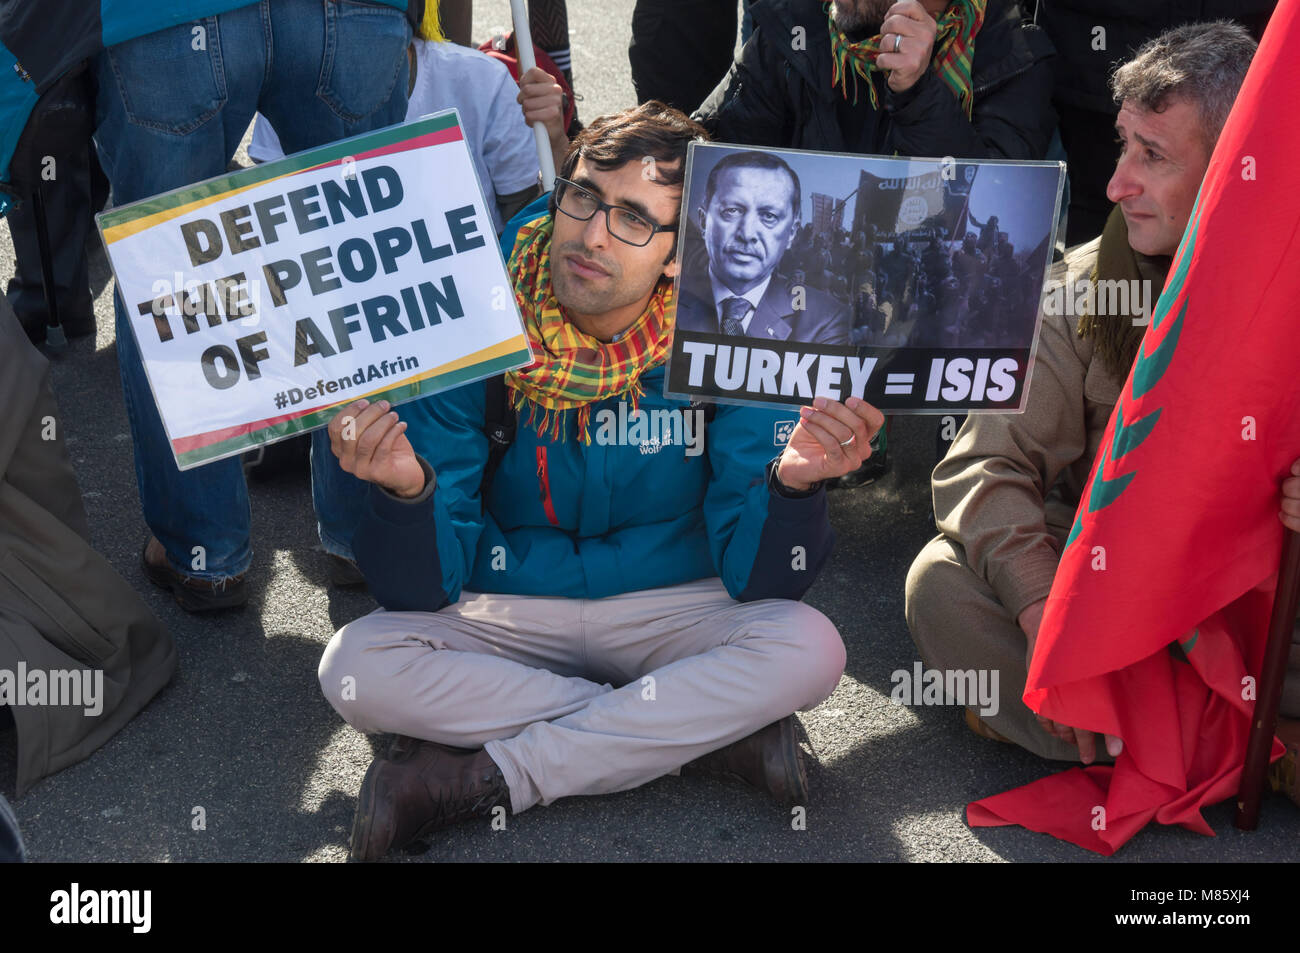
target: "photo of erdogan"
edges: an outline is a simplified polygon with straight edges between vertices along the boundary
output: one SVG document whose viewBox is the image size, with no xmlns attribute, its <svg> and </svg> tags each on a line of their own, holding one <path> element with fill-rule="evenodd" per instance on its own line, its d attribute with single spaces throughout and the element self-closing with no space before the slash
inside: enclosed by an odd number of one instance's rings
<svg viewBox="0 0 1300 953">
<path fill-rule="evenodd" d="M 703 236 L 708 260 L 683 264 L 677 308 L 677 328 L 684 331 L 833 345 L 850 345 L 851 317 L 847 304 L 822 291 L 780 278 L 776 269 L 798 234 L 802 198 L 799 177 L 783 159 L 766 152 L 750 151 L 729 154 L 709 170 L 703 204 L 696 210 L 698 227 Z"/>
</svg>

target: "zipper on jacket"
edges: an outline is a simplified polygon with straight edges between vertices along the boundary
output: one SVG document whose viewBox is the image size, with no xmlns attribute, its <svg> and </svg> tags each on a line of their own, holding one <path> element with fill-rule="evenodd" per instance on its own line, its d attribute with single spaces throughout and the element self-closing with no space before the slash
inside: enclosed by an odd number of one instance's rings
<svg viewBox="0 0 1300 953">
<path fill-rule="evenodd" d="M 537 473 L 539 481 L 540 499 L 543 505 L 548 519 L 552 525 L 558 526 L 558 518 L 552 502 L 547 463 L 547 450 L 545 446 L 538 446 L 536 450 L 537 462 Z"/>
</svg>

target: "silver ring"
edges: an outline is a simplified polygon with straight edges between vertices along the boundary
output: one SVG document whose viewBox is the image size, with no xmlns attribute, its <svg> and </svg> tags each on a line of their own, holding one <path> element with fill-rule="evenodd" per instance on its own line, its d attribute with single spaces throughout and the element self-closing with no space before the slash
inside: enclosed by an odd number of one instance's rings
<svg viewBox="0 0 1300 953">
<path fill-rule="evenodd" d="M 856 435 L 854 435 L 849 438 L 849 440 L 840 442 L 840 446 L 844 447 L 848 446 L 855 442 L 856 438 Z"/>
<path fill-rule="evenodd" d="M 901 44 L 901 35 L 895 34 L 895 43 L 893 52 L 898 54 Z"/>
</svg>

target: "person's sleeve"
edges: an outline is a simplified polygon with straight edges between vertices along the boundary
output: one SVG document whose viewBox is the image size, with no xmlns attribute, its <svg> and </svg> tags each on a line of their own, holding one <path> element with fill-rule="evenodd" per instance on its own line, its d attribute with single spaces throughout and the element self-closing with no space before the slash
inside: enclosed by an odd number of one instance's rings
<svg viewBox="0 0 1300 953">
<path fill-rule="evenodd" d="M 900 155 L 918 156 L 1036 160 L 1045 157 L 1056 124 L 1051 101 L 1053 78 L 1048 49 L 1037 49 L 1038 58 L 1028 68 L 983 96 L 976 89 L 971 118 L 967 118 L 953 90 L 929 68 L 910 89 L 898 94 L 887 87 L 883 104 L 895 123 L 890 144 Z"/>
<path fill-rule="evenodd" d="M 1086 368 L 1070 340 L 1074 332 L 1066 316 L 1045 317 L 1025 410 L 1022 414 L 970 415 L 932 477 L 932 492 L 938 530 L 965 547 L 968 563 L 992 588 L 1013 619 L 1027 606 L 1048 596 L 1059 560 L 1058 543 L 1046 525 L 1045 497 L 1063 470 L 1077 461 L 1087 450 L 1084 384 Z"/>
<path fill-rule="evenodd" d="M 403 500 L 371 483 L 353 543 L 355 558 L 378 604 L 391 611 L 435 611 L 456 600 L 471 572 L 485 522 L 479 492 L 488 452 L 488 439 L 484 431 L 484 385 L 472 384 L 399 407 L 399 416 L 408 421 L 407 435 L 426 469 L 425 491 L 413 500 Z"/>
<path fill-rule="evenodd" d="M 706 429 L 706 444 L 712 471 L 703 509 L 715 566 L 730 596 L 742 602 L 770 598 L 801 599 L 830 555 L 834 540 L 824 486 L 809 494 L 783 495 L 775 486 L 775 464 L 783 445 L 776 441 L 778 430 L 791 431 L 799 418 L 789 410 L 771 411 L 749 407 L 721 406 Z"/>
<path fill-rule="evenodd" d="M 39 98 L 33 82 L 24 78 L 15 55 L 0 41 L 0 216 L 6 215 L 21 199 L 24 192 L 14 180 L 13 158 L 17 147 Z"/>
<path fill-rule="evenodd" d="M 491 185 L 497 197 L 512 195 L 538 184 L 539 164 L 534 133 L 524 120 L 521 107 L 516 100 L 518 89 L 505 67 L 500 65 L 500 71 L 483 140 L 483 158 L 492 179 Z"/>
<path fill-rule="evenodd" d="M 742 142 L 749 145 L 778 147 L 788 145 L 792 133 L 783 95 L 787 65 L 782 57 L 765 43 L 762 29 L 755 29 L 722 80 L 692 117 L 703 125 L 715 141 Z"/>
</svg>

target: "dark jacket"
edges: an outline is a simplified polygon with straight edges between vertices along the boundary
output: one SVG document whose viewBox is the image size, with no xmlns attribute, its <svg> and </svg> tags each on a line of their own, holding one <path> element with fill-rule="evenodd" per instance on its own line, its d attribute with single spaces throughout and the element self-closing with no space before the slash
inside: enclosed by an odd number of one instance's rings
<svg viewBox="0 0 1300 953">
<path fill-rule="evenodd" d="M 126 724 L 170 679 L 176 666 L 176 651 L 170 635 L 140 597 L 90 545 L 86 514 L 62 437 L 62 426 L 49 384 L 49 363 L 29 344 L 6 300 L 0 295 L 0 405 L 7 409 L 0 427 L 0 670 L 6 682 L 5 692 L 26 689 L 37 671 L 50 687 L 73 676 L 98 696 L 94 701 L 81 694 L 82 704 L 56 704 L 53 697 L 38 705 L 39 695 L 10 708 L 18 733 L 16 793 L 20 796 L 37 780 L 85 759 Z M 54 439 L 45 439 L 50 422 L 55 422 Z"/>
<path fill-rule="evenodd" d="M 874 110 L 863 87 L 856 107 L 844 100 L 842 90 L 832 85 L 832 59 L 827 17 L 820 0 L 760 0 L 751 8 L 756 28 L 727 75 L 694 116 L 721 142 L 838 152 L 925 157 L 1043 159 L 1056 125 L 1051 103 L 1051 44 L 1041 30 L 1021 22 L 1020 8 L 1010 0 L 989 0 L 985 21 L 975 39 L 972 72 L 974 96 L 973 118 L 968 120 L 951 90 L 929 69 L 912 88 L 899 95 L 889 89 L 882 74 L 874 73 L 881 109 Z"/>
<path fill-rule="evenodd" d="M 1114 115 L 1119 111 L 1108 89 L 1108 80 L 1116 65 L 1130 59 L 1140 45 L 1166 30 L 1187 23 L 1225 18 L 1237 20 L 1259 39 L 1277 0 L 1202 0 L 1174 2 L 1167 0 L 1040 0 L 1037 20 L 1060 54 L 1055 62 L 1055 96 L 1060 104 Z"/>
<path fill-rule="evenodd" d="M 851 320 L 846 304 L 819 290 L 807 287 L 803 288 L 803 308 L 792 308 L 792 295 L 786 288 L 784 280 L 774 274 L 748 326 L 745 336 L 777 341 L 792 340 L 798 342 L 848 346 Z M 697 279 L 689 283 L 684 281 L 677 307 L 677 329 L 709 333 L 721 333 L 711 286 L 707 279 Z"/>
</svg>

